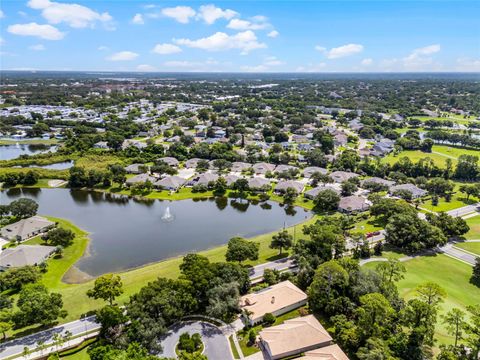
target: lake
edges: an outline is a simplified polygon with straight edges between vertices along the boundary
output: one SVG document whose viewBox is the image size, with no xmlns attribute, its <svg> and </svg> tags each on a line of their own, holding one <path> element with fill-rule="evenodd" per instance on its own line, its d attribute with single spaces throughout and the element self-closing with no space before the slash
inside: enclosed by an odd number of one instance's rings
<svg viewBox="0 0 480 360">
<path fill-rule="evenodd" d="M 238 203 L 232 199 L 221 198 L 196 200 L 168 201 L 151 200 L 146 202 L 104 193 L 65 189 L 10 189 L 0 193 L 0 203 L 5 204 L 20 197 L 30 197 L 39 203 L 39 214 L 68 219 L 81 228 L 91 233 L 91 240 L 87 256 L 83 257 L 76 265 L 82 271 L 93 276 L 109 272 L 115 272 L 147 264 L 190 252 L 196 252 L 227 243 L 232 236 L 250 237 L 270 232 L 302 222 L 311 216 L 310 212 L 297 206 L 289 211 L 275 202 L 269 202 L 256 204 L 249 202 Z M 167 213 L 171 213 L 171 219 L 163 219 Z"/>
<path fill-rule="evenodd" d="M 24 167 L 33 168 L 39 168 L 55 170 L 63 170 L 68 169 L 74 166 L 74 161 L 65 161 L 63 162 L 56 163 L 45 165 L 32 165 L 26 166 Z"/>
<path fill-rule="evenodd" d="M 39 144 L 33 145 L 35 144 L 22 144 L 16 143 L 18 144 L 6 145 L 0 145 L 0 160 L 9 160 L 14 159 L 22 155 L 30 155 L 48 151 L 48 150 L 52 151 L 56 151 L 56 146 L 47 145 Z"/>
</svg>

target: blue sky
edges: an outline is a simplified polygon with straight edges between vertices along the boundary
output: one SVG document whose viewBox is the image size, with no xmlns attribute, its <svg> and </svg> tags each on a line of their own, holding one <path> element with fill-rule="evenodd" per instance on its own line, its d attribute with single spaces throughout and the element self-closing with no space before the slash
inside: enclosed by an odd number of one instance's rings
<svg viewBox="0 0 480 360">
<path fill-rule="evenodd" d="M 0 16 L 1 28 L 0 69 L 132 71 L 164 71 L 351 72 L 469 71 L 480 71 L 480 1 L 360 1 L 176 1 L 106 1 L 2 0 Z"/>
</svg>

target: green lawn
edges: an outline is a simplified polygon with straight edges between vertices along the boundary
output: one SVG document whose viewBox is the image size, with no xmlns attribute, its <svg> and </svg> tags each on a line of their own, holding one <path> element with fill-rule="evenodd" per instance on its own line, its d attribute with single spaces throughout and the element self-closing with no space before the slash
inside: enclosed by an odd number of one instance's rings
<svg viewBox="0 0 480 360">
<path fill-rule="evenodd" d="M 437 283 L 448 293 L 444 303 L 441 304 L 440 316 L 452 308 L 457 307 L 465 311 L 467 305 L 472 305 L 480 303 L 480 289 L 469 282 L 472 270 L 472 267 L 452 258 L 442 255 L 429 257 L 425 256 L 407 261 L 403 263 L 407 270 L 405 278 L 398 283 L 400 295 L 407 300 L 415 296 L 415 288 L 421 284 L 430 281 Z M 448 344 L 452 343 L 453 339 L 447 332 L 439 316 L 436 332 L 436 338 L 440 344 Z M 369 263 L 364 266 L 374 268 L 377 263 Z"/>
<path fill-rule="evenodd" d="M 38 139 L 34 140 L 30 139 L 24 139 L 20 140 L 0 140 L 0 145 L 13 145 L 19 143 L 17 144 L 37 145 L 53 145 L 58 143 L 59 141 L 56 139 Z"/>
<path fill-rule="evenodd" d="M 455 246 L 468 251 L 472 253 L 477 254 L 480 258 L 480 242 L 467 242 L 463 243 L 457 243 Z"/>
<path fill-rule="evenodd" d="M 480 215 L 476 215 L 478 216 L 471 217 L 467 219 L 466 220 L 466 221 L 470 228 L 470 230 L 465 236 L 466 239 L 476 239 L 480 240 Z"/>
<path fill-rule="evenodd" d="M 229 341 L 230 347 L 232 351 L 232 353 L 234 357 L 234 359 L 240 359 L 240 357 L 234 342 L 233 339 L 233 335 L 232 335 L 230 336 L 229 337 Z"/>
<path fill-rule="evenodd" d="M 454 193 L 450 201 L 447 202 L 444 198 L 440 198 L 438 204 L 435 206 L 432 205 L 430 196 L 419 207 L 435 212 L 448 211 L 460 208 L 469 205 L 477 203 L 480 199 L 471 196 L 467 201 L 466 195 L 459 191 L 459 187 L 463 184 L 459 182 L 455 182 Z"/>
</svg>

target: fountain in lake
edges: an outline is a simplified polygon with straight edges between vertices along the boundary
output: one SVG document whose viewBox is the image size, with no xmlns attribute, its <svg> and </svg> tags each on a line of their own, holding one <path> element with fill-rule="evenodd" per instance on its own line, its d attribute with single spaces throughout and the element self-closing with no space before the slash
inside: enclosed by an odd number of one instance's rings
<svg viewBox="0 0 480 360">
<path fill-rule="evenodd" d="M 175 217 L 171 214 L 169 206 L 168 205 L 161 219 L 166 222 L 172 221 L 174 218 Z"/>
</svg>

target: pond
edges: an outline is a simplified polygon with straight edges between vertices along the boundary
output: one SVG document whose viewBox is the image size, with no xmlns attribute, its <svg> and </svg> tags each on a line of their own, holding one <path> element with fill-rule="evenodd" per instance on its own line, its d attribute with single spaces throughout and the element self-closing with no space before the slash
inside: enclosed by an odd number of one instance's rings
<svg viewBox="0 0 480 360">
<path fill-rule="evenodd" d="M 302 222 L 311 216 L 310 212 L 298 207 L 288 210 L 274 202 L 256 204 L 248 202 L 239 203 L 232 199 L 221 198 L 197 200 L 167 201 L 152 200 L 146 202 L 98 192 L 64 189 L 11 189 L 0 193 L 0 204 L 6 204 L 20 197 L 30 197 L 39 203 L 39 214 L 68 219 L 81 228 L 89 232 L 91 240 L 87 256 L 83 257 L 76 265 L 81 271 L 93 276 L 109 272 L 114 272 L 136 267 L 186 253 L 199 251 L 227 243 L 232 236 L 250 237 L 270 232 Z"/>
<path fill-rule="evenodd" d="M 66 161 L 62 162 L 45 165 L 30 165 L 25 167 L 32 168 L 39 168 L 55 170 L 63 170 L 68 169 L 74 166 L 74 161 Z"/>
<path fill-rule="evenodd" d="M 21 155 L 31 155 L 36 154 L 50 150 L 51 151 L 56 151 L 56 146 L 47 145 L 39 144 L 24 144 L 16 143 L 18 144 L 6 145 L 0 145 L 0 160 L 8 160 L 15 159 Z"/>
</svg>

